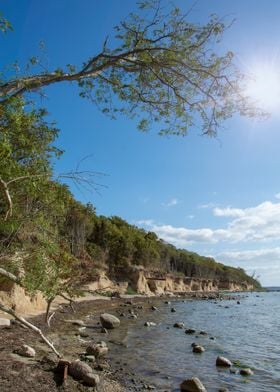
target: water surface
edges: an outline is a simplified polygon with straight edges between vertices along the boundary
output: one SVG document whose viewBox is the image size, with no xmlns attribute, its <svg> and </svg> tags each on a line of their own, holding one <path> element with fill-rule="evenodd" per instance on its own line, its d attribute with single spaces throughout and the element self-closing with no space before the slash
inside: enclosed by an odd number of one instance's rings
<svg viewBox="0 0 280 392">
<path fill-rule="evenodd" d="M 129 369 L 141 377 L 148 383 L 156 386 L 156 391 L 179 391 L 178 387 L 183 379 L 195 376 L 199 377 L 209 392 L 213 392 L 224 386 L 230 391 L 243 392 L 280 392 L 280 293 L 245 294 L 238 305 L 236 300 L 228 301 L 175 301 L 170 305 L 162 303 L 159 307 L 159 311 L 146 314 L 147 321 L 153 321 L 157 323 L 156 327 L 143 327 L 143 319 L 139 318 L 130 323 L 124 341 L 126 347 L 118 347 L 117 354 L 118 358 L 125 360 Z M 222 369 L 215 367 L 216 355 L 223 355 L 233 361 L 238 361 L 254 370 L 254 376 L 244 377 L 238 374 L 231 374 L 228 369 Z M 186 335 L 182 329 L 173 328 L 174 322 L 184 322 L 186 327 L 208 332 L 206 336 Z M 193 354 L 191 346 L 192 341 L 202 344 L 206 351 L 202 354 Z M 176 308 L 176 313 L 169 312 L 172 305 Z M 209 338 L 214 336 L 215 340 Z"/>
</svg>

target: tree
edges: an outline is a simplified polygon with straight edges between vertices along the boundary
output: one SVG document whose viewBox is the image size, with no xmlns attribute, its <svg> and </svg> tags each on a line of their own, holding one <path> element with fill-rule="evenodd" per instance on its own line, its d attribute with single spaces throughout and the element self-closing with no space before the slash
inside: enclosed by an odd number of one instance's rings
<svg viewBox="0 0 280 392">
<path fill-rule="evenodd" d="M 169 134 L 184 135 L 194 126 L 199 127 L 203 134 L 215 135 L 222 121 L 237 113 L 251 116 L 256 114 L 256 110 L 251 106 L 242 92 L 243 75 L 234 66 L 233 53 L 229 51 L 223 55 L 218 55 L 212 48 L 213 43 L 219 41 L 227 27 L 223 21 L 216 16 L 212 16 L 205 25 L 188 22 L 187 17 L 176 7 L 168 4 L 165 8 L 160 0 L 148 0 L 139 3 L 139 12 L 131 14 L 116 27 L 115 42 L 119 44 L 111 47 L 109 38 L 106 39 L 99 53 L 94 54 L 82 66 L 68 65 L 52 71 L 39 73 L 29 71 L 27 75 L 19 74 L 7 80 L 3 80 L 0 86 L 0 105 L 4 104 L 14 97 L 38 90 L 55 83 L 66 82 L 77 82 L 81 89 L 81 96 L 89 99 L 105 113 L 114 117 L 119 112 L 132 118 L 139 117 L 138 127 L 142 130 L 148 130 L 152 123 L 159 123 L 159 134 Z M 34 65 L 38 64 L 39 58 L 34 57 L 29 61 Z"/>
</svg>

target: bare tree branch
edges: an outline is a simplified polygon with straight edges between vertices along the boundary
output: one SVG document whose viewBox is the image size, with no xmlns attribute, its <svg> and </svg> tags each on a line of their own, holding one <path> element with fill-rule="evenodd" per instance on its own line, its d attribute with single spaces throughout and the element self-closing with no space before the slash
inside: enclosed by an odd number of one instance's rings
<svg viewBox="0 0 280 392">
<path fill-rule="evenodd" d="M 23 325 L 27 327 L 37 333 L 54 353 L 55 353 L 58 358 L 62 358 L 62 356 L 56 349 L 53 343 L 44 335 L 40 329 L 31 323 L 20 316 L 12 309 L 0 303 L 0 310 L 12 316 Z"/>
</svg>

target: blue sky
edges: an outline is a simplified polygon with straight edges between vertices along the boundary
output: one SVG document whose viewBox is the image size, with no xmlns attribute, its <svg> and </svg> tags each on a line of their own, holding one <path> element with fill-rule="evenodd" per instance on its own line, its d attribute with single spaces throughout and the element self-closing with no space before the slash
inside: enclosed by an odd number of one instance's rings
<svg viewBox="0 0 280 392">
<path fill-rule="evenodd" d="M 112 122 L 88 102 L 79 98 L 77 87 L 65 84 L 46 88 L 46 97 L 41 103 L 50 111 L 50 119 L 54 119 L 61 131 L 58 143 L 66 152 L 55 167 L 58 174 L 73 169 L 82 158 L 91 155 L 82 163 L 82 169 L 100 171 L 106 175 L 96 179 L 107 187 L 100 189 L 101 194 L 86 191 L 80 192 L 73 185 L 71 188 L 76 197 L 83 202 L 92 201 L 99 214 L 120 216 L 132 223 L 157 232 L 160 236 L 178 246 L 209 255 L 226 264 L 242 267 L 250 273 L 256 272 L 264 285 L 280 285 L 280 162 L 279 101 L 275 102 L 270 118 L 265 121 L 251 120 L 237 117 L 226 122 L 216 138 L 212 139 L 200 136 L 197 130 L 191 131 L 187 137 L 159 137 L 153 129 L 150 133 L 142 134 L 137 131 L 135 122 L 122 118 Z M 122 18 L 135 8 L 136 0 L 48 0 L 2 0 L 1 8 L 5 16 L 12 22 L 15 32 L 0 37 L 2 67 L 17 60 L 21 64 L 38 52 L 38 43 L 43 40 L 45 44 L 46 60 L 50 69 L 70 63 L 78 65 L 100 49 L 105 38 Z M 280 26 L 279 22 L 280 4 L 277 0 L 237 0 L 233 1 L 215 0 L 198 0 L 189 18 L 202 23 L 207 21 L 208 15 L 214 13 L 236 21 L 226 33 L 218 50 L 232 50 L 240 67 L 247 71 L 255 67 L 262 70 L 265 78 L 269 79 L 269 73 L 280 73 Z M 175 1 L 178 5 L 187 10 L 193 2 L 189 1 Z"/>
</svg>

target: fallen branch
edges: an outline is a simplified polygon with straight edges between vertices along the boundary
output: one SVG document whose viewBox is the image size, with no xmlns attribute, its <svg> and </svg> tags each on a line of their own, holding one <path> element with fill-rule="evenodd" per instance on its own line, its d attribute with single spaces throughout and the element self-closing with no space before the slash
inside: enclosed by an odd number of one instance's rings
<svg viewBox="0 0 280 392">
<path fill-rule="evenodd" d="M 54 346 L 54 344 L 44 335 L 40 329 L 31 323 L 15 313 L 12 308 L 5 306 L 1 303 L 0 304 L 0 310 L 1 310 L 6 313 L 13 316 L 18 322 L 32 330 L 38 334 L 48 346 L 56 355 L 58 358 L 62 358 L 62 355 L 58 352 Z"/>
</svg>

